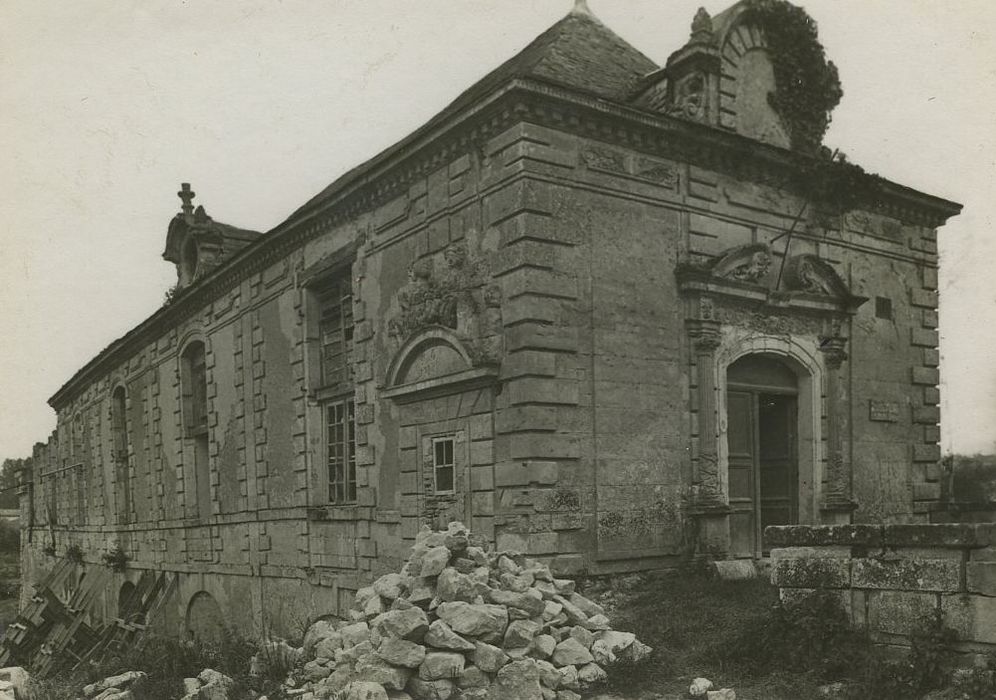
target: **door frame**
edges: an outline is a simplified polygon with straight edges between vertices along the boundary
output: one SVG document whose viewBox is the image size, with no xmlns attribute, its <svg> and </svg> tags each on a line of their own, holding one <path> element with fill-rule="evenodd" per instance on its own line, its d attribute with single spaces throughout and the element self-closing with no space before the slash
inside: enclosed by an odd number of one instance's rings
<svg viewBox="0 0 996 700">
<path fill-rule="evenodd" d="M 725 494 L 729 492 L 729 454 L 727 400 L 729 367 L 738 360 L 749 355 L 762 355 L 782 363 L 795 374 L 797 394 L 797 419 L 796 423 L 797 469 L 799 489 L 797 503 L 798 524 L 813 525 L 821 523 L 822 481 L 825 471 L 825 459 L 823 439 L 825 371 L 822 362 L 822 355 L 815 339 L 795 337 L 790 338 L 736 330 L 724 335 L 714 360 L 715 396 L 717 415 L 717 451 L 719 474 Z M 730 532 L 726 527 L 726 538 Z"/>
<path fill-rule="evenodd" d="M 750 395 L 749 417 L 752 443 L 751 468 L 753 540 L 753 556 L 758 559 L 764 555 L 763 531 L 761 516 L 761 502 L 762 498 L 760 458 L 761 443 L 760 426 L 760 400 L 762 396 L 774 395 L 793 398 L 791 424 L 793 428 L 790 439 L 789 453 L 793 455 L 792 464 L 792 482 L 794 486 L 791 494 L 790 511 L 793 515 L 794 524 L 798 524 L 800 511 L 799 418 L 799 390 L 761 384 L 750 384 L 739 382 L 728 382 L 725 391 L 727 398 L 725 409 L 729 410 L 729 392 L 736 392 Z M 727 472 L 729 469 L 729 451 L 727 447 Z"/>
</svg>

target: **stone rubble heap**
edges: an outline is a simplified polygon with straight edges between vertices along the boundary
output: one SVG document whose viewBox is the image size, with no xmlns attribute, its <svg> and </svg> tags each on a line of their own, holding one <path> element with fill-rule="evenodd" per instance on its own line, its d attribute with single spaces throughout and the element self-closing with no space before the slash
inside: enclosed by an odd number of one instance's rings
<svg viewBox="0 0 996 700">
<path fill-rule="evenodd" d="M 689 696 L 693 698 L 702 698 L 705 700 L 736 700 L 736 694 L 734 690 L 730 688 L 715 689 L 714 683 L 710 680 L 706 678 L 699 677 L 694 679 L 689 688 Z"/>
<path fill-rule="evenodd" d="M 29 677 L 26 671 L 20 667 L 8 667 L 0 669 L 0 700 L 21 700 L 27 697 L 27 685 Z"/>
<path fill-rule="evenodd" d="M 148 677 L 146 673 L 139 671 L 130 671 L 116 675 L 108 677 L 99 682 L 86 685 L 83 689 L 83 695 L 88 700 L 139 700 L 142 696 L 137 693 L 143 682 Z"/>
<path fill-rule="evenodd" d="M 357 592 L 349 620 L 319 621 L 308 630 L 303 647 L 304 666 L 299 669 L 293 694 L 303 700 L 578 700 L 582 689 L 606 678 L 606 669 L 618 660 L 641 661 L 652 651 L 631 633 L 613 631 L 602 607 L 576 592 L 574 581 L 555 578 L 546 565 L 512 552 L 494 553 L 473 545 L 467 528 L 454 521 L 446 531 L 434 532 L 425 527 L 418 535 L 410 557 L 399 573 L 386 574 Z"/>
</svg>

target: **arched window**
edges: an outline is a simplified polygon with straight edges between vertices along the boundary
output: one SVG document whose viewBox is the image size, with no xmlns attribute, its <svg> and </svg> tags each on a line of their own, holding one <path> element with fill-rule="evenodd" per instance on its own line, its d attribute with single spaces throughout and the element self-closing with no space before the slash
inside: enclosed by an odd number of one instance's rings
<svg viewBox="0 0 996 700">
<path fill-rule="evenodd" d="M 112 392 L 111 401 L 111 411 L 113 456 L 117 497 L 117 522 L 124 523 L 131 521 L 131 489 L 129 465 L 129 456 L 130 448 L 127 427 L 127 395 L 124 385 L 118 387 Z"/>
</svg>

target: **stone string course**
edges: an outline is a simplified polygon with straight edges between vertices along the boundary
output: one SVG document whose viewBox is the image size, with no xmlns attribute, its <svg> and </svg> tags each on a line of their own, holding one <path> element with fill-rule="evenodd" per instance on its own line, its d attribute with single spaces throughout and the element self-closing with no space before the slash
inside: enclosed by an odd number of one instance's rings
<svg viewBox="0 0 996 700">
<path fill-rule="evenodd" d="M 855 625 L 869 630 L 875 643 L 908 646 L 910 633 L 920 622 L 939 610 L 946 624 L 957 632 L 962 647 L 967 651 L 992 652 L 996 647 L 996 523 L 978 524 L 794 526 L 770 527 L 764 532 L 771 548 L 772 582 L 779 587 L 783 601 L 818 590 L 839 591 L 841 602 Z"/>
</svg>

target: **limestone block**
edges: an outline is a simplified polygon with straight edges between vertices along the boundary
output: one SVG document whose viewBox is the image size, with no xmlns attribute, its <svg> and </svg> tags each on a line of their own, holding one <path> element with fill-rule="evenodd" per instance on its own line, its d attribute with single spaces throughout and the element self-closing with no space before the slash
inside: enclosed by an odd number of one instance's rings
<svg viewBox="0 0 996 700">
<path fill-rule="evenodd" d="M 453 631 L 446 623 L 441 620 L 435 620 L 429 627 L 429 629 L 424 639 L 425 644 L 438 649 L 444 649 L 462 652 L 471 652 L 475 651 L 475 644 L 465 639 Z"/>
<path fill-rule="evenodd" d="M 772 584 L 782 587 L 795 588 L 843 588 L 850 585 L 850 562 L 846 559 L 829 556 L 807 556 L 795 558 L 773 558 L 771 577 Z"/>
<path fill-rule="evenodd" d="M 495 673 L 509 661 L 509 657 L 501 648 L 482 642 L 476 642 L 472 659 L 475 665 L 484 671 L 490 673 Z"/>
<path fill-rule="evenodd" d="M 996 644 L 996 598 L 973 594 L 941 595 L 941 606 L 946 623 L 957 631 L 961 640 L 987 644 Z"/>
<path fill-rule="evenodd" d="M 384 687 L 377 683 L 361 681 L 355 681 L 348 684 L 342 691 L 340 697 L 344 700 L 388 700 L 388 695 Z"/>
<path fill-rule="evenodd" d="M 421 679 L 430 681 L 434 680 L 458 678 L 463 672 L 466 658 L 460 653 L 439 651 L 430 651 L 425 654 L 425 658 L 419 668 L 418 674 Z"/>
<path fill-rule="evenodd" d="M 589 650 L 576 639 L 571 636 L 557 644 L 552 656 L 552 661 L 556 666 L 560 667 L 572 665 L 575 666 L 582 666 L 590 663 L 594 660 Z"/>
<path fill-rule="evenodd" d="M 486 604 L 479 605 L 458 601 L 439 604 L 436 614 L 458 634 L 482 637 L 485 641 L 501 639 L 508 624 L 508 613 L 504 607 Z"/>
<path fill-rule="evenodd" d="M 954 592 L 960 590 L 961 572 L 961 560 L 943 559 L 926 559 L 902 557 L 893 559 L 887 558 L 859 558 L 852 560 L 851 571 L 851 585 L 856 588 L 874 589 Z"/>
<path fill-rule="evenodd" d="M 448 700 L 454 696 L 456 692 L 456 686 L 454 682 L 448 679 L 443 679 L 432 681 L 427 681 L 420 678 L 416 675 L 411 678 L 406 688 L 414 700 Z"/>
<path fill-rule="evenodd" d="M 938 605 L 937 594 L 907 591 L 879 591 L 868 595 L 868 623 L 871 630 L 893 634 L 907 635 L 931 615 Z"/>
<path fill-rule="evenodd" d="M 540 673 L 535 661 L 531 659 L 524 659 L 509 663 L 500 669 L 491 690 L 491 700 L 544 700 L 539 680 Z"/>
<path fill-rule="evenodd" d="M 418 644 L 397 638 L 385 638 L 376 652 L 383 660 L 393 665 L 409 668 L 418 668 L 422 663 L 426 653 L 425 648 Z"/>
</svg>

